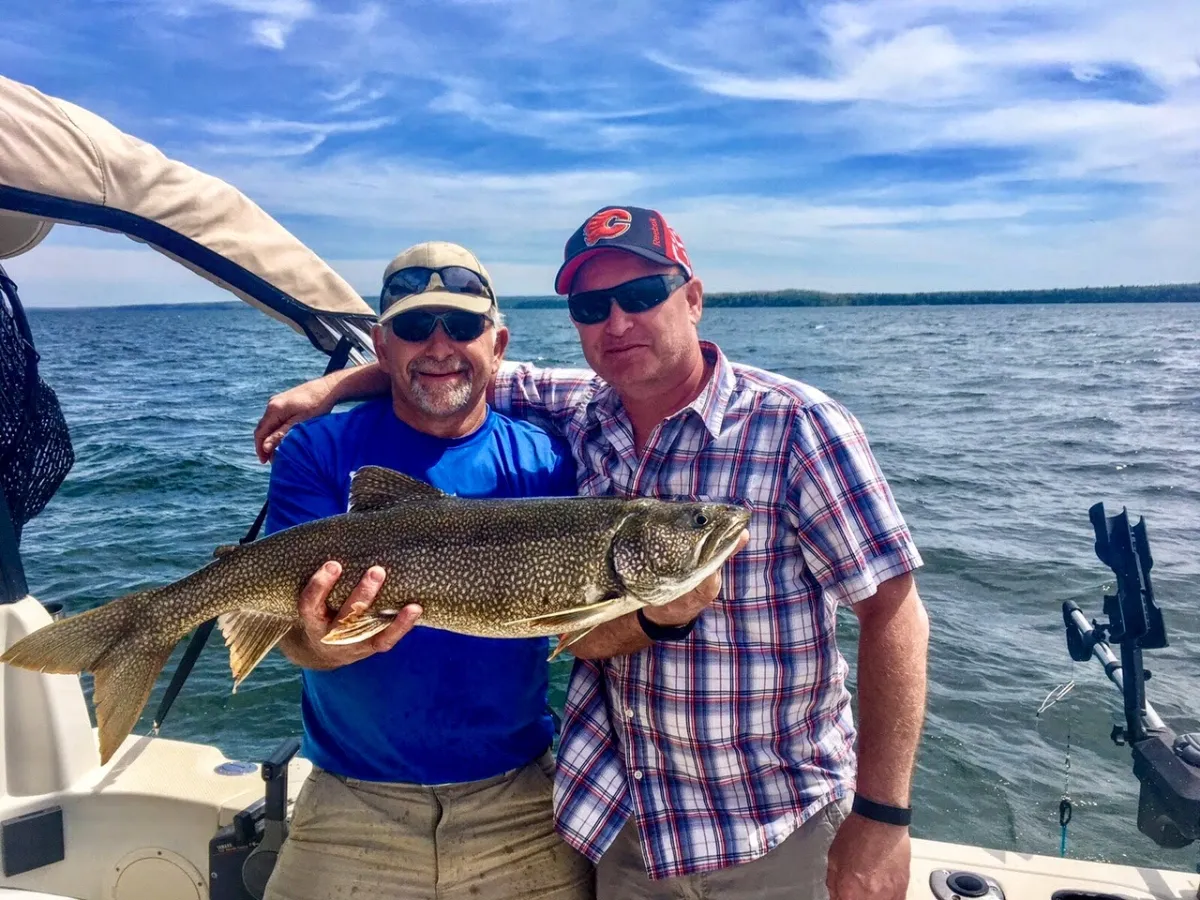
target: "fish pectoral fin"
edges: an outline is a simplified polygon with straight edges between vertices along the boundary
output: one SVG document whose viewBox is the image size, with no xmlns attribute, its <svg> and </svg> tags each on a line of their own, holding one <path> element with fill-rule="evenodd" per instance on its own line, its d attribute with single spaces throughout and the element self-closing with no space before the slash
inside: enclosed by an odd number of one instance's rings
<svg viewBox="0 0 1200 900">
<path fill-rule="evenodd" d="M 378 466 L 363 466 L 352 473 L 349 492 L 349 513 L 364 512 L 383 509 L 408 501 L 444 498 L 448 495 L 431 485 L 390 469 Z"/>
<path fill-rule="evenodd" d="M 564 650 L 583 639 L 602 623 L 599 623 L 575 632 L 571 632 L 561 635 L 557 645 L 549 656 L 547 661 L 552 661 Z"/>
<path fill-rule="evenodd" d="M 565 627 L 577 622 L 589 619 L 596 613 L 604 610 L 626 599 L 623 595 L 612 598 L 568 609 L 515 620 L 510 620 L 503 623 L 504 626 L 535 623 L 558 624 Z"/>
<path fill-rule="evenodd" d="M 298 619 L 250 609 L 239 609 L 218 616 L 218 623 L 229 649 L 231 670 L 234 678 L 234 694 L 239 685 L 268 653 L 297 623 Z"/>
<path fill-rule="evenodd" d="M 395 614 L 386 615 L 376 610 L 368 609 L 361 612 L 352 612 L 334 624 L 328 633 L 321 639 L 322 643 L 334 645 L 351 644 L 366 640 L 387 628 L 395 619 Z"/>
</svg>

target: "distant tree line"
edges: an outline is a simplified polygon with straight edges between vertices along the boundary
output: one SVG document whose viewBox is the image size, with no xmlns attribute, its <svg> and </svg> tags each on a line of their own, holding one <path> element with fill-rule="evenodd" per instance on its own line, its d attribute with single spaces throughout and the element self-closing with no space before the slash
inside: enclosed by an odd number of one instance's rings
<svg viewBox="0 0 1200 900">
<path fill-rule="evenodd" d="M 902 293 L 836 293 L 798 289 L 716 293 L 706 293 L 704 303 L 710 307 L 816 307 L 916 305 L 1119 303 L 1200 302 L 1200 283 L 1140 286 L 1118 286 L 1006 291 L 957 291 Z M 560 308 L 565 306 L 565 298 L 554 296 L 517 296 L 503 298 L 504 308 Z"/>
</svg>

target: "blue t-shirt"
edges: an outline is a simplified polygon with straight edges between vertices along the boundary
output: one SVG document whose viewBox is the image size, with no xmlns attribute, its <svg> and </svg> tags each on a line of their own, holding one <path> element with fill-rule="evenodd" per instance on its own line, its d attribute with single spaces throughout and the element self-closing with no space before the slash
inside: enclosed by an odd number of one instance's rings
<svg viewBox="0 0 1200 900">
<path fill-rule="evenodd" d="M 362 780 L 433 784 L 479 780 L 522 766 L 548 748 L 554 732 L 547 704 L 549 639 L 482 638 L 417 626 L 391 650 L 330 671 L 302 670 L 303 752 L 317 767 Z M 442 439 L 417 431 L 396 417 L 388 397 L 342 412 L 318 417 L 292 428 L 274 455 L 268 497 L 267 533 L 347 511 L 351 472 L 367 464 L 389 467 L 462 497 L 566 496 L 577 493 L 573 465 L 567 447 L 536 426 L 508 419 L 490 408 L 484 425 L 464 438 Z"/>
</svg>

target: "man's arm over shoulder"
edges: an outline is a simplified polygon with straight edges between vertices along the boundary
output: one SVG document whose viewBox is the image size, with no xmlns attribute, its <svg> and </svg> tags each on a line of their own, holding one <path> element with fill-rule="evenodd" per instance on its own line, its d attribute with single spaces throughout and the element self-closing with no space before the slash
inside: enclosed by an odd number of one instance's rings
<svg viewBox="0 0 1200 900">
<path fill-rule="evenodd" d="M 387 395 L 389 387 L 388 376 L 376 362 L 338 371 L 310 380 L 271 397 L 254 431 L 255 449 L 260 462 L 269 462 L 287 431 L 297 424 L 313 417 L 331 412 L 338 403 Z M 504 362 L 489 384 L 487 394 L 488 402 L 499 411 L 517 418 L 533 420 L 560 432 L 564 423 L 577 407 L 587 402 L 594 389 L 594 374 L 587 369 L 538 368 L 529 363 Z"/>
<path fill-rule="evenodd" d="M 565 423 L 579 407 L 587 403 L 594 391 L 596 376 L 590 370 L 565 368 L 539 368 L 528 362 L 505 362 L 500 365 L 489 389 L 489 401 L 496 410 L 512 417 L 533 421 L 561 435 Z"/>
<path fill-rule="evenodd" d="M 254 431 L 255 448 L 260 462 L 268 462 L 288 430 L 302 421 L 331 412 L 338 403 L 387 395 L 390 384 L 389 377 L 376 362 L 361 366 L 355 366 L 332 372 L 300 384 L 271 397 Z"/>
</svg>

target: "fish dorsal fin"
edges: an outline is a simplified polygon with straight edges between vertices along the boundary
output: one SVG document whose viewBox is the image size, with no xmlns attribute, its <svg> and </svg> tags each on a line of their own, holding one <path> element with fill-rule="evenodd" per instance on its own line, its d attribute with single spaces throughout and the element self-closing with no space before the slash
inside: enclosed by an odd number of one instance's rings
<svg viewBox="0 0 1200 900">
<path fill-rule="evenodd" d="M 443 498 L 448 496 L 437 488 L 394 470 L 376 466 L 365 466 L 352 473 L 349 498 L 349 513 L 364 512 L 383 509 L 408 501 Z"/>
<path fill-rule="evenodd" d="M 227 544 L 216 547 L 213 552 L 213 556 L 215 559 L 219 559 L 232 553 L 239 549 L 241 545 L 235 544 Z"/>
</svg>

